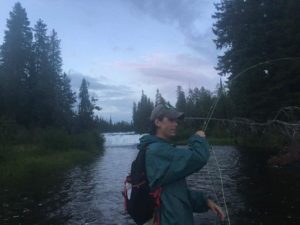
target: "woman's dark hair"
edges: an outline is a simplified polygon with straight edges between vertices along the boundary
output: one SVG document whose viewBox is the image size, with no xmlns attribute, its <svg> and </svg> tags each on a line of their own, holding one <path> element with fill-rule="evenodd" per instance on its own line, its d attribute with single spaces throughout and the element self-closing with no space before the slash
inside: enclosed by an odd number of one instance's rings
<svg viewBox="0 0 300 225">
<path fill-rule="evenodd" d="M 156 135 L 157 129 L 158 128 L 155 123 L 155 118 L 154 120 L 150 120 L 149 133 L 151 135 Z M 157 119 L 161 121 L 162 119 L 163 121 L 163 116 L 156 118 Z"/>
</svg>

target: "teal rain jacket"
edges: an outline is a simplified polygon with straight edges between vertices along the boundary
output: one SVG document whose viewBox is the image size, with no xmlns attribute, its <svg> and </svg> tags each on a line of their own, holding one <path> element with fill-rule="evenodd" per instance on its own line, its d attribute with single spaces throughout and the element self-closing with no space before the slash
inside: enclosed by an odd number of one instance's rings
<svg viewBox="0 0 300 225">
<path fill-rule="evenodd" d="M 194 225 L 193 212 L 204 212 L 208 211 L 207 198 L 202 192 L 189 190 L 186 182 L 185 177 L 200 170 L 207 162 L 209 158 L 209 146 L 205 138 L 195 135 L 194 135 L 189 139 L 188 144 L 189 149 L 177 148 L 172 146 L 170 143 L 163 139 L 153 135 L 146 135 L 140 138 L 140 143 L 137 148 L 141 149 L 147 146 L 146 157 L 146 170 L 150 187 L 153 190 L 158 187 L 162 187 L 161 202 L 161 208 L 160 215 L 161 225 Z"/>
</svg>

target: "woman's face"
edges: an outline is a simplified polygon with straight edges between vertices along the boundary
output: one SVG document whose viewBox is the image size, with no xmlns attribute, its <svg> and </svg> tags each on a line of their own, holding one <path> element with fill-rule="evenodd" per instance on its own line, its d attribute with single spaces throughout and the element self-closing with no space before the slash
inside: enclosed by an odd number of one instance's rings
<svg viewBox="0 0 300 225">
<path fill-rule="evenodd" d="M 161 136 L 167 139 L 168 139 L 176 135 L 176 129 L 178 124 L 176 120 L 165 117 L 161 120 L 157 119 L 156 118 L 155 123 L 158 128 L 157 129 L 157 135 Z"/>
</svg>

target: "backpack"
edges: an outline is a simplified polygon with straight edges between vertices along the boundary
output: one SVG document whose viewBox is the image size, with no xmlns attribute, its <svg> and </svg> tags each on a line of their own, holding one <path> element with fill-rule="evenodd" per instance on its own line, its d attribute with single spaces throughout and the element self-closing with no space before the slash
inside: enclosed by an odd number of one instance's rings
<svg viewBox="0 0 300 225">
<path fill-rule="evenodd" d="M 146 148 L 142 148 L 138 153 L 136 159 L 132 162 L 130 174 L 126 178 L 124 185 L 124 190 L 122 193 L 124 198 L 125 208 L 127 212 L 135 222 L 137 225 L 142 225 L 148 221 L 154 216 L 155 220 L 159 223 L 159 215 L 158 211 L 160 206 L 160 198 L 161 188 L 158 188 L 153 192 L 150 191 L 149 183 L 147 177 L 146 171 L 145 160 Z"/>
</svg>

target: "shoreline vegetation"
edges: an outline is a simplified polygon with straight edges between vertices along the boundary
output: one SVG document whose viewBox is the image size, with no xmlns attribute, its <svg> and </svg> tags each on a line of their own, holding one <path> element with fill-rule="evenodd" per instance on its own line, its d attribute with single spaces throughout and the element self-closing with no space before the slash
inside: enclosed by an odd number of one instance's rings
<svg viewBox="0 0 300 225">
<path fill-rule="evenodd" d="M 1 190 L 5 187 L 18 188 L 24 184 L 33 181 L 37 177 L 42 180 L 46 179 L 56 172 L 62 172 L 71 167 L 94 157 L 102 152 L 104 139 L 101 133 L 101 128 L 106 124 L 108 129 L 113 125 L 94 114 L 102 108 L 96 105 L 97 99 L 89 94 L 89 83 L 86 79 L 82 79 L 78 94 L 72 90 L 71 79 L 62 69 L 63 61 L 61 54 L 60 40 L 57 33 L 54 29 L 49 32 L 47 25 L 42 19 L 38 19 L 34 26 L 30 25 L 25 8 L 22 7 L 21 3 L 17 2 L 10 13 L 7 22 L 7 28 L 4 33 L 4 37 L 0 50 L 0 161 L 0 176 Z M 125 128 L 128 124 L 120 123 L 117 127 Z"/>
<path fill-rule="evenodd" d="M 77 134 L 68 134 L 67 132 L 53 128 L 49 128 L 47 129 L 40 129 L 33 131 L 24 131 L 23 129 L 22 135 L 20 135 L 11 142 L 2 142 L 0 146 L 0 182 L 2 187 L 11 188 L 21 186 L 36 178 L 41 179 L 50 177 L 58 173 L 61 173 L 75 166 L 91 160 L 103 152 L 103 147 L 104 137 L 96 130 L 82 132 Z"/>
</svg>

